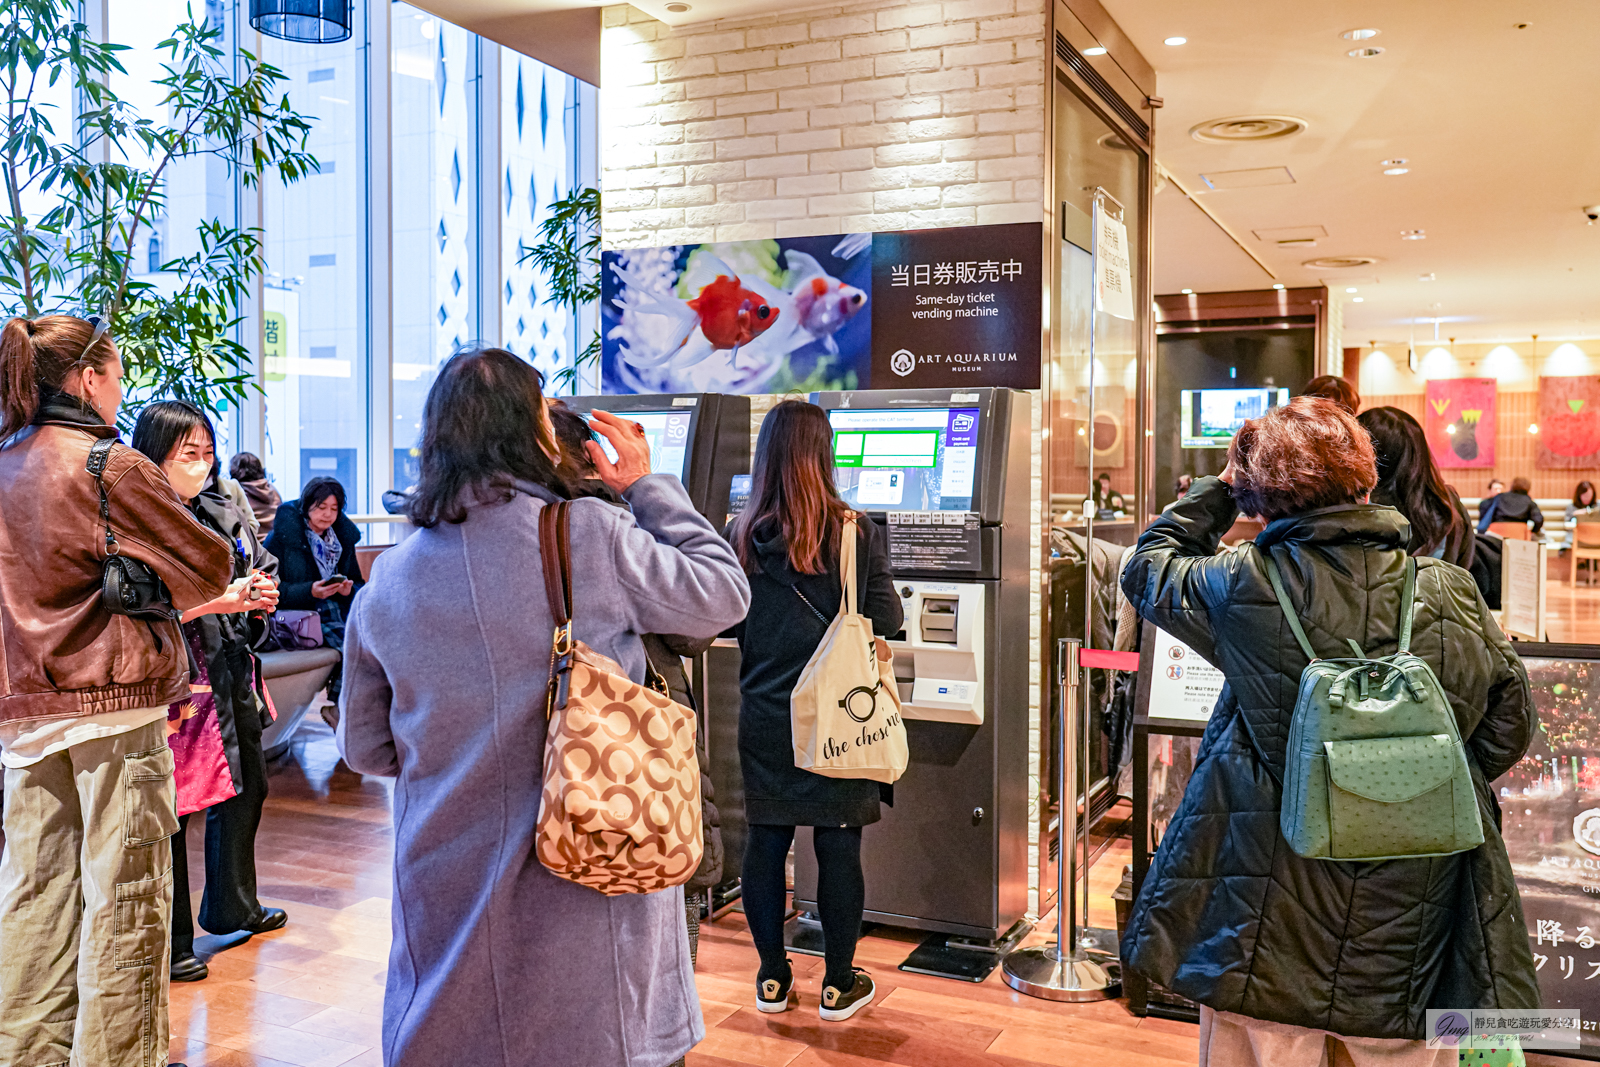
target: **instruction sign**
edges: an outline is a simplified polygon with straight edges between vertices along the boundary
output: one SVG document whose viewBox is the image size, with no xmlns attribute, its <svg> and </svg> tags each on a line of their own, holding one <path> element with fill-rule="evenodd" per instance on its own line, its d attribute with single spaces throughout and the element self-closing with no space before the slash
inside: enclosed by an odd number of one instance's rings
<svg viewBox="0 0 1600 1067">
<path fill-rule="evenodd" d="M 889 559 L 891 570 L 977 571 L 981 565 L 981 546 L 979 521 L 977 513 L 949 511 L 891 511 L 887 513 L 889 544 Z"/>
<path fill-rule="evenodd" d="M 1131 266 L 1125 224 L 1105 211 L 1103 203 L 1097 199 L 1095 205 L 1095 297 L 1097 310 L 1115 317 L 1130 320 L 1134 318 Z"/>
<path fill-rule="evenodd" d="M 1158 627 L 1153 627 L 1155 634 L 1154 662 L 1150 677 L 1150 690 L 1147 714 L 1151 717 L 1208 721 L 1220 695 L 1224 681 L 1224 673 L 1207 662 L 1185 644 Z"/>
<path fill-rule="evenodd" d="M 1535 541 L 1506 539 L 1502 543 L 1502 628 L 1507 634 L 1535 641 L 1544 640 L 1546 606 L 1547 555 L 1543 544 Z"/>
</svg>

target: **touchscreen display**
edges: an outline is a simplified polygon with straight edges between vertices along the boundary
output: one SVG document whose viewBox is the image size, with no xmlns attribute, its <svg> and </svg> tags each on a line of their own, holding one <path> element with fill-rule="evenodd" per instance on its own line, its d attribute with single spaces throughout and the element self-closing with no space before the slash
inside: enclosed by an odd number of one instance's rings
<svg viewBox="0 0 1600 1067">
<path fill-rule="evenodd" d="M 1223 389 L 1183 390 L 1180 394 L 1181 448 L 1227 448 L 1245 420 L 1261 417 L 1271 409 L 1289 403 L 1288 388 L 1251 388 L 1247 389 Z"/>
<path fill-rule="evenodd" d="M 683 481 L 692 412 L 668 411 L 612 413 L 621 419 L 638 423 L 643 427 L 650 447 L 652 473 L 669 473 Z M 594 436 L 610 460 L 615 462 L 616 454 L 608 440 L 598 433 Z"/>
<path fill-rule="evenodd" d="M 862 510 L 972 511 L 977 452 L 979 408 L 941 408 L 937 409 L 885 410 L 833 409 L 828 414 L 833 431 L 836 485 L 847 504 Z"/>
</svg>

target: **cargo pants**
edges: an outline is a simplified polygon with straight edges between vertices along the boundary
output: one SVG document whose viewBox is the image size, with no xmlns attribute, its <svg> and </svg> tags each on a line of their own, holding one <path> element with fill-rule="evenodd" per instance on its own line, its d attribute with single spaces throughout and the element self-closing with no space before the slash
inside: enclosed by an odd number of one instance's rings
<svg viewBox="0 0 1600 1067">
<path fill-rule="evenodd" d="M 165 719 L 129 732 L 77 744 L 26 767 L 4 769 L 4 855 L 0 862 L 0 1065 L 18 1067 L 165 1067 L 169 1056 L 168 979 L 172 878 L 169 836 L 177 829 L 172 755 L 165 738 Z"/>
</svg>

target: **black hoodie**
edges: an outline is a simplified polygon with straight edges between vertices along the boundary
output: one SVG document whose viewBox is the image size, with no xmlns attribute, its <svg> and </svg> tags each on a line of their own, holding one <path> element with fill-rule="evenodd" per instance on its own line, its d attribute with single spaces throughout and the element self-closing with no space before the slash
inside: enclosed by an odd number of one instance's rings
<svg viewBox="0 0 1600 1067">
<path fill-rule="evenodd" d="M 842 592 L 837 555 L 816 575 L 802 575 L 791 569 L 781 531 L 774 527 L 757 528 L 753 542 L 759 570 L 750 576 L 751 604 L 748 616 L 734 631 L 741 645 L 739 742 L 748 822 L 760 825 L 865 825 L 880 819 L 879 803 L 893 797 L 889 789 L 869 780 L 828 778 L 794 766 L 789 700 L 802 672 L 840 608 Z M 857 571 L 859 611 L 871 619 L 875 633 L 886 638 L 900 631 L 903 621 L 902 605 L 889 572 L 887 532 L 874 522 L 864 521 L 858 525 Z"/>
</svg>

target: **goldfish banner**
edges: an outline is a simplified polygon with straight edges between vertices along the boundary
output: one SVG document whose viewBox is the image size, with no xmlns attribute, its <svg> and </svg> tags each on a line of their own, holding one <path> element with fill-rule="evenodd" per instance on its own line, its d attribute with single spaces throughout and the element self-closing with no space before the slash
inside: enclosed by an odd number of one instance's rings
<svg viewBox="0 0 1600 1067">
<path fill-rule="evenodd" d="M 1038 389 L 1041 375 L 1042 227 L 1038 223 L 742 241 L 605 252 L 602 258 L 603 390 L 607 393 L 716 392 L 746 394 L 844 389 L 992 386 Z"/>
<path fill-rule="evenodd" d="M 1541 377 L 1539 393 L 1539 451 L 1536 463 L 1537 469 L 1584 469 L 1600 465 L 1600 376 Z"/>
<path fill-rule="evenodd" d="M 1424 429 L 1433 457 L 1441 468 L 1493 468 L 1495 464 L 1496 418 L 1496 381 L 1493 377 L 1428 380 L 1426 387 Z"/>
</svg>

